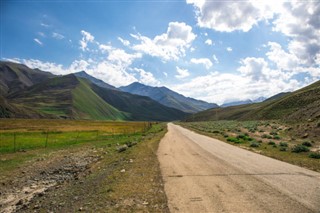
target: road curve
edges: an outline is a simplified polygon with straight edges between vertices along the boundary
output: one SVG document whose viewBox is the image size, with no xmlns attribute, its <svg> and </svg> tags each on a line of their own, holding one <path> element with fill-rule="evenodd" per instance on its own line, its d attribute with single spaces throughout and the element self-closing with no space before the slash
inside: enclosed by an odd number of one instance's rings
<svg viewBox="0 0 320 213">
<path fill-rule="evenodd" d="M 161 140 L 157 154 L 165 184 L 165 191 L 168 198 L 168 204 L 171 212 L 246 212 L 244 213 L 271 212 L 292 213 L 313 212 L 320 213 L 320 173 L 312 171 L 267 157 L 242 149 L 209 137 L 198 134 L 176 125 L 170 123 L 168 126 L 168 131 L 164 138 Z"/>
</svg>

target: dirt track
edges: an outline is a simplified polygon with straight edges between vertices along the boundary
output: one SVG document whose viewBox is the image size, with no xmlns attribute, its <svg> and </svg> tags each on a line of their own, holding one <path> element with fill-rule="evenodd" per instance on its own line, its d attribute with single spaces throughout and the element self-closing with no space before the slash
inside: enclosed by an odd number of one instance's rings
<svg viewBox="0 0 320 213">
<path fill-rule="evenodd" d="M 158 157 L 161 166 L 161 170 L 165 183 L 165 189 L 168 199 L 169 207 L 171 212 L 278 212 L 284 213 L 305 212 L 320 212 L 320 173 L 315 172 L 260 155 L 193 132 L 176 125 L 168 124 L 168 132 L 162 140 L 158 150 Z"/>
</svg>

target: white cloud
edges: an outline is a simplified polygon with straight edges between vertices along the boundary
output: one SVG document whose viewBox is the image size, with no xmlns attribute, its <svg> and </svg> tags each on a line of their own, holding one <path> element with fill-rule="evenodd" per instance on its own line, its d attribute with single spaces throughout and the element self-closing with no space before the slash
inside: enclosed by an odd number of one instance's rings
<svg viewBox="0 0 320 213">
<path fill-rule="evenodd" d="M 130 41 L 123 39 L 120 37 L 118 37 L 118 40 L 125 46 L 130 46 Z"/>
<path fill-rule="evenodd" d="M 41 26 L 47 28 L 51 27 L 50 26 L 50 25 L 44 23 L 40 23 Z"/>
<path fill-rule="evenodd" d="M 82 51 L 86 51 L 90 49 L 87 48 L 88 44 L 88 43 L 92 43 L 94 40 L 94 36 L 93 36 L 88 32 L 83 30 L 81 31 L 82 37 L 83 38 L 79 41 L 80 47 L 80 48 Z"/>
<path fill-rule="evenodd" d="M 213 54 L 212 58 L 214 59 L 214 63 L 219 64 L 219 61 L 215 54 Z"/>
<path fill-rule="evenodd" d="M 132 49 L 152 56 L 161 58 L 161 59 L 166 61 L 171 60 L 178 60 L 180 57 L 185 55 L 185 50 L 190 47 L 191 43 L 197 36 L 192 32 L 192 27 L 182 22 L 170 22 L 166 33 L 156 36 L 152 39 L 142 35 L 138 34 L 131 34 L 131 36 L 141 43 L 132 46 Z"/>
<path fill-rule="evenodd" d="M 35 38 L 34 37 L 34 41 L 41 46 L 43 46 L 43 44 L 39 39 Z"/>
<path fill-rule="evenodd" d="M 71 72 L 73 72 L 86 71 L 88 69 L 89 65 L 89 63 L 87 61 L 83 60 L 76 60 L 74 61 L 73 61 L 69 67 L 69 69 L 67 69 Z"/>
<path fill-rule="evenodd" d="M 270 46 L 270 51 L 266 53 L 266 55 L 270 61 L 271 61 L 275 63 L 278 69 L 288 70 L 292 70 L 298 67 L 299 61 L 297 57 L 293 54 L 288 53 L 283 50 L 280 44 L 273 42 L 268 42 L 269 48 Z"/>
<path fill-rule="evenodd" d="M 194 78 L 188 82 L 170 87 L 172 89 L 186 96 L 195 98 L 209 102 L 216 103 L 220 105 L 227 102 L 244 100 L 251 99 L 256 99 L 260 97 L 269 97 L 278 93 L 285 91 L 291 91 L 299 88 L 304 85 L 299 83 L 295 80 L 291 80 L 285 81 L 282 79 L 275 78 L 270 81 L 253 81 L 246 77 L 238 74 L 224 73 L 212 72 L 212 73 Z"/>
<path fill-rule="evenodd" d="M 168 76 L 167 72 L 164 72 L 162 73 L 166 76 L 164 77 L 168 77 Z"/>
<path fill-rule="evenodd" d="M 42 37 L 46 37 L 45 33 L 41 32 L 38 32 L 37 34 Z"/>
<path fill-rule="evenodd" d="M 201 64 L 205 66 L 207 68 L 205 69 L 210 69 L 212 66 L 213 65 L 210 59 L 206 58 L 201 58 L 195 59 L 197 58 L 191 58 L 190 62 L 196 64 Z"/>
<path fill-rule="evenodd" d="M 234 50 L 230 47 L 228 47 L 225 49 L 229 52 L 233 51 Z"/>
<path fill-rule="evenodd" d="M 176 78 L 181 79 L 188 77 L 190 74 L 188 70 L 186 69 L 182 69 L 177 66 L 176 65 L 176 70 L 178 74 L 179 75 L 175 75 Z"/>
<path fill-rule="evenodd" d="M 134 68 L 134 72 L 135 71 L 140 74 L 139 81 L 139 82 L 147 85 L 156 86 L 160 84 L 160 82 L 156 79 L 155 78 L 151 72 L 148 72 L 142 69 L 136 68 Z"/>
<path fill-rule="evenodd" d="M 211 39 L 207 39 L 205 42 L 205 44 L 209 45 L 209 46 L 213 45 L 213 43 Z"/>
<path fill-rule="evenodd" d="M 109 54 L 107 58 L 109 61 L 124 65 L 124 64 L 127 66 L 131 64 L 135 59 L 143 57 L 141 53 L 137 53 L 131 54 L 127 53 L 123 50 L 121 49 L 113 48 L 109 50 Z"/>
<path fill-rule="evenodd" d="M 65 38 L 63 35 L 55 32 L 53 32 L 52 35 L 53 38 L 60 40 Z"/>
<path fill-rule="evenodd" d="M 274 20 L 274 30 L 282 33 L 287 36 L 291 38 L 288 48 L 290 53 L 294 54 L 301 62 L 309 66 L 317 64 L 318 56 L 320 49 L 320 9 L 320 5 L 319 1 L 295 1 L 293 2 L 286 2 L 278 18 Z"/>
<path fill-rule="evenodd" d="M 272 18 L 274 13 L 273 10 L 278 4 L 275 0 L 272 4 L 268 4 L 264 2 L 260 1 L 227 1 L 229 0 L 221 1 L 187 0 L 186 3 L 194 5 L 196 12 L 196 16 L 198 24 L 201 27 L 212 29 L 223 32 L 231 32 L 236 30 L 240 30 L 246 32 L 248 31 L 255 25 L 260 21 Z"/>
</svg>

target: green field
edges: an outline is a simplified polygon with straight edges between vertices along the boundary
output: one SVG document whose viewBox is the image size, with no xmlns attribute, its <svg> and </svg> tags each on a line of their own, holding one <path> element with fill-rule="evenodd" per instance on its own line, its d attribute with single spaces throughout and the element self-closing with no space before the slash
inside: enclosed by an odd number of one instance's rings
<svg viewBox="0 0 320 213">
<path fill-rule="evenodd" d="M 301 137 L 297 137 L 297 131 L 296 126 L 285 123 L 282 123 L 278 121 L 208 121 L 206 122 L 183 122 L 177 123 L 180 125 L 203 134 L 210 136 L 251 151 L 284 161 L 290 163 L 311 169 L 316 171 L 320 171 L 320 141 L 316 139 L 309 139 L 307 134 Z"/>
<path fill-rule="evenodd" d="M 14 119 L 0 119 L 0 153 L 20 152 L 24 152 L 28 150 L 41 148 L 62 147 L 87 142 L 92 142 L 109 140 L 117 137 L 121 141 L 121 137 L 133 136 L 131 137 L 138 136 L 149 129 L 151 123 L 145 122 L 108 122 L 104 121 L 58 120 Z"/>
</svg>

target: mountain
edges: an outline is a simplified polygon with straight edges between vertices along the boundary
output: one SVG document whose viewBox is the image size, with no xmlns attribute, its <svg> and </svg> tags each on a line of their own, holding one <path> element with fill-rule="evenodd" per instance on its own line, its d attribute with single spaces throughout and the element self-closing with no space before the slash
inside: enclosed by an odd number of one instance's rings
<svg viewBox="0 0 320 213">
<path fill-rule="evenodd" d="M 26 108 L 35 110 L 42 116 L 46 116 L 52 118 L 61 118 L 84 119 L 107 120 L 123 120 L 127 118 L 126 113 L 120 111 L 104 101 L 96 94 L 91 90 L 89 81 L 85 79 L 79 78 L 72 74 L 68 75 L 48 79 L 41 83 L 30 87 L 21 92 L 17 92 L 12 94 L 7 97 L 8 101 L 17 106 L 18 105 L 23 106 Z"/>
<path fill-rule="evenodd" d="M 268 99 L 263 102 L 259 103 L 247 104 L 238 106 L 234 106 L 223 108 L 212 109 L 197 113 L 191 116 L 186 119 L 188 121 L 196 121 L 219 120 L 260 120 L 279 119 L 287 121 L 315 121 L 320 119 L 320 81 L 318 81 L 308 86 L 291 93 L 279 94 Z"/>
<path fill-rule="evenodd" d="M 249 99 L 247 100 L 241 101 L 229 102 L 221 105 L 221 107 L 225 107 L 236 106 L 240 105 L 249 104 L 253 103 L 253 101 Z"/>
<path fill-rule="evenodd" d="M 192 98 L 186 97 L 169 89 L 165 87 L 155 87 L 147 86 L 143 84 L 136 82 L 126 86 L 118 88 L 123 91 L 138 95 L 150 97 L 152 99 L 166 106 L 170 107 L 189 113 L 193 113 L 212 108 L 218 107 L 217 105 L 212 103 L 208 103 L 204 101 L 197 100 Z"/>
<path fill-rule="evenodd" d="M 54 77 L 53 73 L 41 71 L 38 69 L 31 69 L 26 66 L 25 65 L 11 62 L 8 62 L 0 61 L 0 84 L 1 96 L 5 96 L 10 93 L 22 90 L 33 85 L 41 82 L 49 78 Z"/>
<path fill-rule="evenodd" d="M 155 120 L 160 121 L 175 120 L 179 120 L 186 117 L 188 114 L 177 109 L 165 106 L 150 98 L 145 96 L 136 95 L 129 93 L 120 91 L 110 90 L 93 85 L 93 90 L 102 97 L 102 99 L 109 103 L 116 108 L 126 112 L 130 113 L 132 120 Z"/>
<path fill-rule="evenodd" d="M 165 106 L 145 96 L 140 96 L 112 89 L 103 88 L 85 78 L 78 77 L 73 74 L 62 76 L 54 76 L 36 69 L 36 75 L 30 75 L 35 71 L 23 66 L 23 70 L 15 68 L 15 78 L 6 76 L 4 72 L 8 73 L 7 65 L 4 65 L 5 69 L 0 69 L 0 74 L 5 77 L 5 86 L 1 87 L 0 106 L 0 118 L 53 118 L 76 119 L 113 120 L 143 120 L 162 121 L 179 120 L 187 116 L 188 114 L 179 110 Z M 20 76 L 24 76 L 21 81 Z M 28 75 L 24 75 L 27 71 Z M 19 87 L 14 86 L 19 84 Z"/>
<path fill-rule="evenodd" d="M 222 105 L 220 106 L 223 107 L 236 106 L 240 105 L 249 104 L 262 102 L 267 99 L 263 97 L 259 97 L 259 98 L 253 100 L 249 100 L 251 99 L 241 101 L 229 102 Z"/>
<path fill-rule="evenodd" d="M 81 72 L 74 73 L 75 76 L 87 79 L 93 83 L 103 88 L 111 89 L 115 90 L 119 90 L 117 88 L 111 85 L 106 83 L 103 81 L 92 76 L 88 74 L 84 71 L 79 71 Z"/>
</svg>

